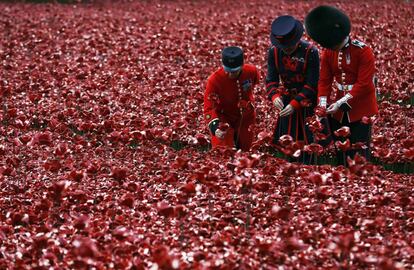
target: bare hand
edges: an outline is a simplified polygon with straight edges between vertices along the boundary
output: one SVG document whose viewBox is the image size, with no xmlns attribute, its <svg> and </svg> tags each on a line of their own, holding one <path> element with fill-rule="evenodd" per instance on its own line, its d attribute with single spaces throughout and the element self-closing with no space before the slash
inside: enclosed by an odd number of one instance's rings
<svg viewBox="0 0 414 270">
<path fill-rule="evenodd" d="M 294 111 L 293 105 L 292 107 L 290 104 L 288 105 L 280 112 L 279 116 L 282 117 L 288 116 L 292 114 Z"/>
<path fill-rule="evenodd" d="M 220 139 L 224 139 L 225 135 L 226 135 L 227 131 L 224 131 L 220 129 L 217 129 L 215 132 L 215 136 Z"/>
</svg>

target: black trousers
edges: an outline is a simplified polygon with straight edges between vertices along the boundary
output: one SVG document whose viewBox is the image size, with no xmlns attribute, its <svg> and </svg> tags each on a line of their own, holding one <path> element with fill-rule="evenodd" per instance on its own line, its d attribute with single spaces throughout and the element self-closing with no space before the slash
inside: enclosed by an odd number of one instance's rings
<svg viewBox="0 0 414 270">
<path fill-rule="evenodd" d="M 349 126 L 351 135 L 348 137 L 351 143 L 351 147 L 356 143 L 364 143 L 365 147 L 361 149 L 352 149 L 344 152 L 337 149 L 337 157 L 338 165 L 347 165 L 347 157 L 353 159 L 356 153 L 364 157 L 369 161 L 371 157 L 370 150 L 371 131 L 372 125 L 361 122 L 361 120 L 350 123 L 346 114 L 343 116 L 342 123 L 331 117 L 329 117 L 329 121 L 330 127 L 334 141 L 345 141 L 347 138 L 338 137 L 334 135 L 334 131 L 344 126 Z"/>
</svg>

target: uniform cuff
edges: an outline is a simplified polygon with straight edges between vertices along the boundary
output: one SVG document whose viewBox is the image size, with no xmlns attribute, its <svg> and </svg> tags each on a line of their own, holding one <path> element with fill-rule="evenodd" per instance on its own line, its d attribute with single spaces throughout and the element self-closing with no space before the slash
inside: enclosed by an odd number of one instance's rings
<svg viewBox="0 0 414 270">
<path fill-rule="evenodd" d="M 299 110 L 301 107 L 300 103 L 296 100 L 294 98 L 290 103 L 290 104 L 295 110 Z"/>
<path fill-rule="evenodd" d="M 208 126 L 210 131 L 211 131 L 212 134 L 215 134 L 215 132 L 218 128 L 219 124 L 219 119 L 217 118 L 209 122 Z"/>
<path fill-rule="evenodd" d="M 276 93 L 276 94 L 272 96 L 271 100 L 273 103 L 275 99 L 280 97 L 281 95 L 278 93 Z"/>
<path fill-rule="evenodd" d="M 339 104 L 339 108 L 344 112 L 346 112 L 352 109 L 353 108 L 349 105 L 348 101 L 353 97 L 351 94 L 347 93 L 346 95 L 336 102 L 340 103 Z"/>
</svg>

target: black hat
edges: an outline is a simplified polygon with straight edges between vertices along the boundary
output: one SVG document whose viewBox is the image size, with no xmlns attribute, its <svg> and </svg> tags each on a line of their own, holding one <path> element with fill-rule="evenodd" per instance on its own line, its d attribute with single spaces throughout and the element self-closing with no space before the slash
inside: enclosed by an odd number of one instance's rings
<svg viewBox="0 0 414 270">
<path fill-rule="evenodd" d="M 344 13 L 335 7 L 322 5 L 315 8 L 308 13 L 305 19 L 305 26 L 307 34 L 316 42 L 320 44 L 322 47 L 331 49 L 339 44 L 349 35 L 351 28 L 351 23 L 349 17 Z"/>
<path fill-rule="evenodd" d="M 238 71 L 242 67 L 244 59 L 243 52 L 242 48 L 237 47 L 233 46 L 231 47 L 227 47 L 223 49 L 222 54 L 222 61 L 224 69 L 229 72 L 234 72 Z"/>
<path fill-rule="evenodd" d="M 304 30 L 302 23 L 293 17 L 288 15 L 284 15 L 277 18 L 272 22 L 271 27 L 271 33 L 270 35 L 271 43 L 275 46 L 282 49 L 294 46 L 301 38 L 303 34 Z"/>
</svg>

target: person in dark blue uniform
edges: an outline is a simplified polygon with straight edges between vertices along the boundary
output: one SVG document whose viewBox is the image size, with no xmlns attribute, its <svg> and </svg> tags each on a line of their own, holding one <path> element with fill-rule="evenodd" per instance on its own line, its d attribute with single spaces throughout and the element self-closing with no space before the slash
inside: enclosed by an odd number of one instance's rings
<svg viewBox="0 0 414 270">
<path fill-rule="evenodd" d="M 317 88 L 319 77 L 319 56 L 317 48 L 308 42 L 301 39 L 304 32 L 304 28 L 301 22 L 291 16 L 285 15 L 277 18 L 272 22 L 270 38 L 272 45 L 268 51 L 268 60 L 266 83 L 267 97 L 274 105 L 280 111 L 273 137 L 273 143 L 277 146 L 281 136 L 286 135 L 290 135 L 294 141 L 302 141 L 306 144 L 313 143 L 313 136 L 306 124 L 305 120 L 314 114 L 314 109 L 317 99 Z M 305 163 L 309 163 L 309 158 L 305 155 L 298 159 Z"/>
</svg>

